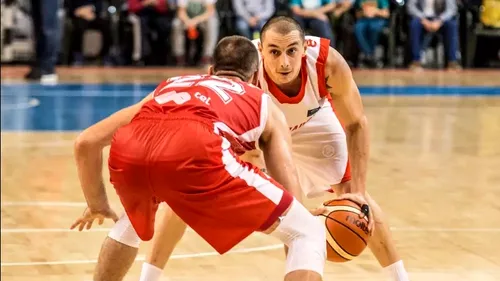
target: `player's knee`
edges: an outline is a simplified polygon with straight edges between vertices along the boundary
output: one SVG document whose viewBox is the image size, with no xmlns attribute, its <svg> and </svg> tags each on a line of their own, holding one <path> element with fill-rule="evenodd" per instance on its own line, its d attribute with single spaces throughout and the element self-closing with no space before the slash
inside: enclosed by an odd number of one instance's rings
<svg viewBox="0 0 500 281">
<path fill-rule="evenodd" d="M 308 210 L 297 201 L 294 201 L 286 216 L 284 216 L 280 224 L 272 234 L 274 236 L 280 239 L 284 244 L 288 246 L 288 253 L 286 267 L 286 274 L 298 270 L 307 270 L 316 272 L 323 276 L 324 265 L 326 258 L 326 242 L 325 228 L 319 219 L 310 214 Z"/>
<path fill-rule="evenodd" d="M 115 224 L 109 233 L 108 237 L 128 246 L 138 248 L 140 244 L 141 240 L 134 229 L 127 215 L 123 214 L 120 218 Z"/>
<path fill-rule="evenodd" d="M 365 197 L 370 207 L 370 209 L 373 213 L 375 222 L 379 224 L 382 223 L 383 223 L 386 221 L 385 216 L 381 208 L 375 200 L 370 196 L 368 192 L 366 192 L 365 195 Z"/>
</svg>

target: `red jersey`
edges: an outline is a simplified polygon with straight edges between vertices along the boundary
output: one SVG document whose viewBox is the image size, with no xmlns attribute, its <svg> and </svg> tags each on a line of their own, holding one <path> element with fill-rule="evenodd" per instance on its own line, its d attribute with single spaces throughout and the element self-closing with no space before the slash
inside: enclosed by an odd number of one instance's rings
<svg viewBox="0 0 500 281">
<path fill-rule="evenodd" d="M 259 139 L 267 120 L 267 108 L 268 96 L 260 89 L 250 84 L 210 75 L 190 75 L 171 78 L 159 84 L 153 93 L 154 98 L 145 104 L 138 114 L 145 113 L 158 113 L 201 117 L 214 123 L 215 127 L 231 142 L 233 150 L 237 153 L 242 153 L 248 150 L 255 149 L 255 142 Z"/>
</svg>

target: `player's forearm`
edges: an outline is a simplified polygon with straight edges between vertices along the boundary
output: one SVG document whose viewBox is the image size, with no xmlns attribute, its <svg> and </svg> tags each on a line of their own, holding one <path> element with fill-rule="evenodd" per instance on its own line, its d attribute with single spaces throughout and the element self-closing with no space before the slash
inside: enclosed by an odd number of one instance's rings
<svg viewBox="0 0 500 281">
<path fill-rule="evenodd" d="M 81 141 L 76 141 L 74 149 L 74 153 L 78 171 L 81 187 L 85 197 L 88 206 L 94 210 L 100 210 L 104 209 L 109 205 L 102 176 L 102 168 L 103 164 L 102 155 L 102 149 L 99 145 Z"/>
<path fill-rule="evenodd" d="M 115 132 L 122 126 L 130 122 L 137 111 L 137 106 L 131 106 L 115 113 L 107 118 L 88 128 L 79 135 L 75 142 L 74 151 L 75 158 L 78 170 L 79 177 L 82 189 L 89 207 L 98 210 L 108 206 L 107 198 L 102 177 L 102 152 L 103 148 L 109 145 Z"/>
<path fill-rule="evenodd" d="M 297 199 L 297 200 L 302 201 L 302 192 L 298 178 L 297 171 L 291 155 L 290 147 L 283 141 L 283 137 L 280 140 L 279 136 L 273 136 L 274 140 L 272 139 L 265 144 L 261 144 L 264 155 L 265 165 L 270 176 L 279 183 Z"/>
<path fill-rule="evenodd" d="M 363 194 L 366 190 L 366 181 L 367 167 L 369 155 L 369 130 L 366 117 L 363 117 L 360 121 L 346 128 L 346 131 L 349 159 L 351 167 L 352 184 L 353 188 L 352 192 L 358 192 Z"/>
</svg>

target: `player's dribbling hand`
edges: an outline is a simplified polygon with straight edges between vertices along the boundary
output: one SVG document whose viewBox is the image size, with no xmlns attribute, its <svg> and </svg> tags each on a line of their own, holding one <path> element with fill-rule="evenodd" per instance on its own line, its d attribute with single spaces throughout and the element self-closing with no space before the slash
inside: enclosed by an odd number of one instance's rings
<svg viewBox="0 0 500 281">
<path fill-rule="evenodd" d="M 371 236 L 373 234 L 374 226 L 374 221 L 375 223 L 373 212 L 364 195 L 360 193 L 345 193 L 333 200 L 342 200 L 347 199 L 357 203 L 361 208 L 361 213 L 360 218 L 362 218 L 366 216 L 368 216 L 368 224 L 367 226 Z"/>
<path fill-rule="evenodd" d="M 103 225 L 104 219 L 112 219 L 115 223 L 118 219 L 118 217 L 114 211 L 109 207 L 99 211 L 95 211 L 87 207 L 81 217 L 76 220 L 71 226 L 70 229 L 74 229 L 78 226 L 81 232 L 84 228 L 89 229 L 92 227 L 94 220 L 98 220 L 99 225 Z"/>
</svg>

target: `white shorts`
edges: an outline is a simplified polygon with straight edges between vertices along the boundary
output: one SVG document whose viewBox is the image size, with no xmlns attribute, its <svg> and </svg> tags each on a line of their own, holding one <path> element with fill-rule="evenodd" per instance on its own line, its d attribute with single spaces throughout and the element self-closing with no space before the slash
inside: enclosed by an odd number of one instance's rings
<svg viewBox="0 0 500 281">
<path fill-rule="evenodd" d="M 316 197 L 331 189 L 331 185 L 333 185 L 350 180 L 350 171 L 348 161 L 348 156 L 346 136 L 343 128 L 334 112 L 330 102 L 325 101 L 321 109 L 306 123 L 298 129 L 291 132 L 292 140 L 292 147 L 293 155 L 298 172 L 300 182 L 304 192 L 307 197 Z"/>
</svg>

